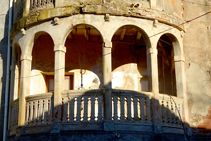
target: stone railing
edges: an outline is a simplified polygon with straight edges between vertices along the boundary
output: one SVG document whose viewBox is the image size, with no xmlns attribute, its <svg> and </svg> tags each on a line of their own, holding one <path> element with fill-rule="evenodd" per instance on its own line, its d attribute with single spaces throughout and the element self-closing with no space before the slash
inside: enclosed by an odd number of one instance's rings
<svg viewBox="0 0 211 141">
<path fill-rule="evenodd" d="M 62 94 L 63 112 L 62 121 L 63 123 L 84 122 L 99 122 L 103 120 L 103 106 L 103 95 L 101 90 L 94 90 L 88 91 L 83 90 L 79 91 L 71 91 Z"/>
<path fill-rule="evenodd" d="M 159 97 L 160 104 L 162 115 L 162 124 L 165 126 L 181 126 L 181 120 L 183 119 L 183 100 L 182 98 L 178 98 L 176 97 L 163 94 L 160 94 Z M 182 119 L 180 119 L 180 117 L 181 116 Z M 178 115 L 180 114 L 180 116 Z"/>
<path fill-rule="evenodd" d="M 54 0 L 30 0 L 30 10 L 32 11 L 36 11 L 41 9 L 52 8 L 54 7 Z"/>
<path fill-rule="evenodd" d="M 112 130 L 142 131 L 146 131 L 153 132 L 153 114 L 152 104 L 153 94 L 150 92 L 140 92 L 128 90 L 118 90 L 112 89 L 112 109 L 111 113 L 112 117 L 112 121 L 104 120 L 104 112 L 106 107 L 104 107 L 104 95 L 103 90 L 72 90 L 62 93 L 62 114 L 61 123 L 62 125 L 61 130 L 106 130 L 107 127 L 112 127 L 111 131 Z M 42 127 L 39 125 L 49 125 L 53 123 L 53 97 L 52 93 L 46 93 L 42 94 L 28 96 L 26 98 L 26 115 L 25 124 L 28 129 L 35 126 Z M 183 99 L 168 95 L 164 94 L 159 94 L 159 99 L 161 115 L 163 131 L 169 131 L 169 128 L 174 128 L 174 130 L 182 130 L 181 121 L 184 117 L 183 116 Z M 11 108 L 11 115 L 10 124 L 11 134 L 14 133 L 17 126 L 18 120 L 18 99 L 12 103 Z M 112 126 L 107 126 L 108 122 L 112 124 Z M 181 116 L 180 119 L 179 112 Z"/>
<path fill-rule="evenodd" d="M 114 121 L 125 122 L 145 123 L 151 123 L 152 121 L 151 112 L 152 114 L 151 108 L 150 110 L 151 104 L 151 100 L 152 94 L 150 93 L 146 93 L 144 94 L 133 91 L 119 90 L 113 90 L 112 97 L 112 117 Z"/>
<path fill-rule="evenodd" d="M 18 126 L 18 117 L 19 103 L 18 104 L 19 100 L 20 99 L 16 99 L 16 100 L 12 102 L 11 107 L 11 112 L 12 116 L 10 118 L 10 129 L 15 128 Z"/>
<path fill-rule="evenodd" d="M 43 93 L 45 94 L 34 95 L 26 97 L 26 118 L 25 122 L 26 126 L 39 125 L 51 124 L 52 122 L 52 111 L 53 107 L 52 100 L 52 93 Z"/>
</svg>

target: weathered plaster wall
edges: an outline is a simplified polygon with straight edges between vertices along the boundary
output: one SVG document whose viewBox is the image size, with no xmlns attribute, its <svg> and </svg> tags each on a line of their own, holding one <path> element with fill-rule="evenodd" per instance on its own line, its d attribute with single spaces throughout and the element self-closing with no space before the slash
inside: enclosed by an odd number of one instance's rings
<svg viewBox="0 0 211 141">
<path fill-rule="evenodd" d="M 186 62 L 186 72 L 187 86 L 188 96 L 189 108 L 191 120 L 191 126 L 196 127 L 208 129 L 207 126 L 211 124 L 211 118 L 207 116 L 209 113 L 209 109 L 211 105 L 211 48 L 210 44 L 211 38 L 211 29 L 210 31 L 211 23 L 211 18 L 210 14 L 202 17 L 187 24 L 186 25 L 186 32 L 184 36 L 184 50 Z M 211 2 L 202 0 L 195 0 L 194 3 L 201 3 L 202 5 L 183 2 L 184 13 L 183 14 L 184 20 L 189 20 L 205 13 L 211 10 L 211 6 L 204 6 L 207 5 L 211 5 Z M 206 123 L 203 127 L 198 125 L 204 124 L 206 119 L 210 123 Z"/>
<path fill-rule="evenodd" d="M 4 110 L 5 99 L 4 95 L 5 93 L 6 71 L 7 53 L 7 49 L 8 27 L 8 20 L 9 16 L 8 12 L 9 8 L 9 1 L 7 0 L 1 0 L 0 3 L 0 38 L 0 77 L 1 81 L 0 88 L 0 140 L 2 140 L 3 136 L 3 126 L 4 118 L 3 120 Z"/>
</svg>

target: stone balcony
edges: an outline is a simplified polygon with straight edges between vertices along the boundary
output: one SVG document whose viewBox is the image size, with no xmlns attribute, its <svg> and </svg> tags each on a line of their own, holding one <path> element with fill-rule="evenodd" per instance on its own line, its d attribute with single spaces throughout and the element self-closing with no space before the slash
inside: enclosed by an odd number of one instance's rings
<svg viewBox="0 0 211 141">
<path fill-rule="evenodd" d="M 59 122 L 54 122 L 52 113 L 53 105 L 53 94 L 49 93 L 34 95 L 26 97 L 26 111 L 25 126 L 21 128 L 17 128 L 18 122 L 18 99 L 13 102 L 11 106 L 11 116 L 9 128 L 10 134 L 11 135 L 17 134 L 17 129 L 20 129 L 20 134 L 23 135 L 29 134 L 48 133 L 55 133 L 63 131 L 80 131 L 84 130 L 107 131 L 120 131 L 143 132 L 154 133 L 153 108 L 152 110 L 153 94 L 150 92 L 141 92 L 126 90 L 112 90 L 112 115 L 111 120 L 104 120 L 106 107 L 104 105 L 104 97 L 103 90 L 97 89 L 88 91 L 86 90 L 73 90 L 67 91 L 62 93 L 62 116 Z M 162 133 L 179 133 L 183 134 L 182 125 L 180 115 L 183 120 L 183 99 L 168 95 L 164 94 L 159 94 L 159 101 L 160 105 L 159 107 L 161 112 L 160 117 L 162 120 L 160 124 Z M 59 123 L 59 129 L 57 127 Z"/>
</svg>

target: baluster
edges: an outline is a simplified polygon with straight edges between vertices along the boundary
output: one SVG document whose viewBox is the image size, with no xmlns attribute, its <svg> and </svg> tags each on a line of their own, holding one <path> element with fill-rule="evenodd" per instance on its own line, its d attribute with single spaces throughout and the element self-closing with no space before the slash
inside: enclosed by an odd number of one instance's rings
<svg viewBox="0 0 211 141">
<path fill-rule="evenodd" d="M 44 111 L 43 116 L 44 116 L 43 119 L 44 119 L 43 122 L 45 125 L 47 123 L 48 115 L 48 99 L 44 99 L 44 108 L 43 113 Z"/>
<path fill-rule="evenodd" d="M 131 112 L 131 96 L 128 96 L 127 99 L 127 109 L 128 113 L 127 111 L 127 117 L 128 121 L 132 121 Z"/>
<path fill-rule="evenodd" d="M 91 120 L 89 121 L 93 122 L 95 118 L 94 116 L 95 108 L 95 96 L 91 96 Z"/>
<path fill-rule="evenodd" d="M 67 109 L 68 101 L 67 97 L 64 97 L 63 100 L 63 105 L 64 105 L 63 109 L 64 107 L 63 112 L 63 121 L 61 122 L 67 122 Z"/>
<path fill-rule="evenodd" d="M 74 98 L 70 97 L 69 100 L 69 104 L 70 102 L 69 107 L 70 105 L 69 110 L 69 122 L 73 122 L 74 120 Z"/>
<path fill-rule="evenodd" d="M 81 119 L 81 97 L 78 97 L 77 100 L 77 113 L 76 120 L 78 123 Z"/>
<path fill-rule="evenodd" d="M 38 108 L 39 106 L 38 111 L 39 109 L 38 114 L 38 124 L 41 124 L 42 120 L 42 116 L 43 104 L 43 100 L 39 100 L 38 102 L 39 102 Z"/>
<path fill-rule="evenodd" d="M 164 123 L 167 124 L 168 123 L 167 116 L 167 108 L 168 104 L 165 100 L 164 102 Z"/>
<path fill-rule="evenodd" d="M 86 123 L 88 120 L 88 96 L 84 96 L 84 115 L 83 119 Z"/>
<path fill-rule="evenodd" d="M 98 121 L 98 97 L 96 95 L 95 100 L 95 105 L 94 103 L 95 111 L 94 113 L 95 121 Z"/>
<path fill-rule="evenodd" d="M 168 110 L 169 108 L 168 101 L 165 101 L 165 123 L 168 124 L 169 123 L 169 119 L 168 112 L 169 114 Z"/>
<path fill-rule="evenodd" d="M 141 111 L 141 123 L 145 123 L 145 102 L 144 98 L 142 98 L 140 99 L 141 109 L 140 107 Z"/>
<path fill-rule="evenodd" d="M 125 99 L 122 95 L 120 99 L 121 105 L 121 119 L 119 120 L 124 121 L 125 121 L 124 107 Z"/>
<path fill-rule="evenodd" d="M 34 8 L 38 7 L 38 0 L 34 0 Z"/>
<path fill-rule="evenodd" d="M 138 115 L 138 100 L 135 96 L 134 99 L 134 121 L 137 122 L 139 118 Z"/>
<path fill-rule="evenodd" d="M 41 7 L 41 0 L 37 0 L 38 2 L 38 7 Z"/>
<path fill-rule="evenodd" d="M 26 105 L 26 119 L 25 124 L 28 125 L 29 115 L 29 102 L 27 102 Z"/>
<path fill-rule="evenodd" d="M 102 101 L 103 97 L 102 96 L 98 96 L 98 121 L 102 121 Z"/>
<path fill-rule="evenodd" d="M 32 11 L 33 7 L 33 0 L 30 0 L 30 8 Z"/>
<path fill-rule="evenodd" d="M 52 115 L 53 109 L 53 97 L 48 100 L 48 104 L 49 108 L 48 107 L 49 111 L 49 124 L 52 123 L 52 119 L 53 113 Z"/>
<path fill-rule="evenodd" d="M 151 123 L 151 118 L 150 107 L 150 103 L 151 101 L 148 97 L 146 101 L 147 111 L 147 122 L 150 123 Z"/>
<path fill-rule="evenodd" d="M 29 124 L 32 124 L 33 120 L 33 111 L 34 107 L 32 106 L 34 106 L 34 102 L 32 101 L 30 101 L 30 111 L 29 120 Z"/>
<path fill-rule="evenodd" d="M 178 112 L 180 113 L 181 119 L 182 117 L 181 107 L 180 106 L 182 105 L 178 104 Z M 179 116 L 178 120 L 179 118 L 178 123 L 178 125 L 182 125 L 181 124 L 182 120 L 181 122 L 182 118 L 181 120 Z"/>
<path fill-rule="evenodd" d="M 117 104 L 118 100 L 117 96 L 115 96 L 113 97 L 114 103 L 114 121 L 117 121 L 118 117 L 117 116 Z"/>
<path fill-rule="evenodd" d="M 36 100 L 32 103 L 34 104 L 33 109 L 34 107 L 33 112 L 33 117 L 34 115 L 33 120 L 33 125 L 36 125 L 37 115 L 37 100 Z"/>
<path fill-rule="evenodd" d="M 171 114 L 172 118 L 172 124 L 176 125 L 175 124 L 175 108 L 173 107 L 175 107 L 173 103 L 173 100 L 171 103 L 171 110 L 172 116 Z"/>
<path fill-rule="evenodd" d="M 161 114 L 162 118 L 161 117 L 162 120 L 162 124 L 164 124 L 164 117 L 165 119 L 164 112 L 164 107 L 165 109 L 164 105 L 164 101 L 162 100 L 160 101 L 161 105 L 160 108 L 161 106 L 161 110 L 162 116 Z"/>
</svg>

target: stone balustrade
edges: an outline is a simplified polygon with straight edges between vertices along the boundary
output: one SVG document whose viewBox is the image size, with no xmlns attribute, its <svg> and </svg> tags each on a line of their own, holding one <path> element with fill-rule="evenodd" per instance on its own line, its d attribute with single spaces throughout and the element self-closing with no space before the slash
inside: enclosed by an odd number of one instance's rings
<svg viewBox="0 0 211 141">
<path fill-rule="evenodd" d="M 46 93 L 44 94 L 34 95 L 26 97 L 26 115 L 25 124 L 26 126 L 39 125 L 51 124 L 52 122 L 52 107 L 53 109 L 52 100 L 52 93 Z"/>
<path fill-rule="evenodd" d="M 119 90 L 113 90 L 112 97 L 112 117 L 114 121 L 126 122 L 147 123 L 151 123 L 152 121 L 152 116 L 151 118 L 152 113 L 151 108 L 150 110 L 151 104 L 151 99 L 152 95 L 153 94 L 149 93 L 144 94 L 133 91 Z"/>
<path fill-rule="evenodd" d="M 182 119 L 183 115 L 183 100 L 182 98 L 178 98 L 176 97 L 163 94 L 160 94 L 159 96 L 160 100 L 159 98 L 160 104 L 162 106 L 160 106 L 162 113 L 162 124 L 165 126 L 181 126 L 181 122 L 180 115 Z"/>
<path fill-rule="evenodd" d="M 101 90 L 83 91 L 70 91 L 66 93 L 63 93 L 62 95 L 63 111 L 62 122 L 66 123 L 81 122 L 99 122 L 103 120 L 103 95 Z"/>
<path fill-rule="evenodd" d="M 126 90 L 112 90 L 112 121 L 105 121 L 104 116 L 105 112 L 104 99 L 104 95 L 103 90 L 99 90 L 70 90 L 62 93 L 62 115 L 61 122 L 62 126 L 61 130 L 101 130 L 105 129 L 105 123 L 109 122 L 113 124 L 113 130 L 120 130 L 143 131 L 147 130 L 153 133 L 153 115 L 152 104 L 153 94 L 150 92 L 141 92 Z M 25 127 L 39 127 L 41 124 L 43 128 L 48 126 L 54 123 L 52 114 L 53 112 L 53 93 L 43 93 L 45 94 L 32 95 L 26 97 L 26 112 Z M 159 94 L 159 98 L 160 108 L 162 113 L 161 115 L 162 123 L 160 123 L 167 131 L 166 127 L 171 128 L 182 130 L 181 117 L 183 120 L 183 99 L 168 95 L 164 94 Z M 18 99 L 12 103 L 11 108 L 12 113 L 10 125 L 10 134 L 14 134 L 17 127 L 18 119 Z"/>
</svg>

